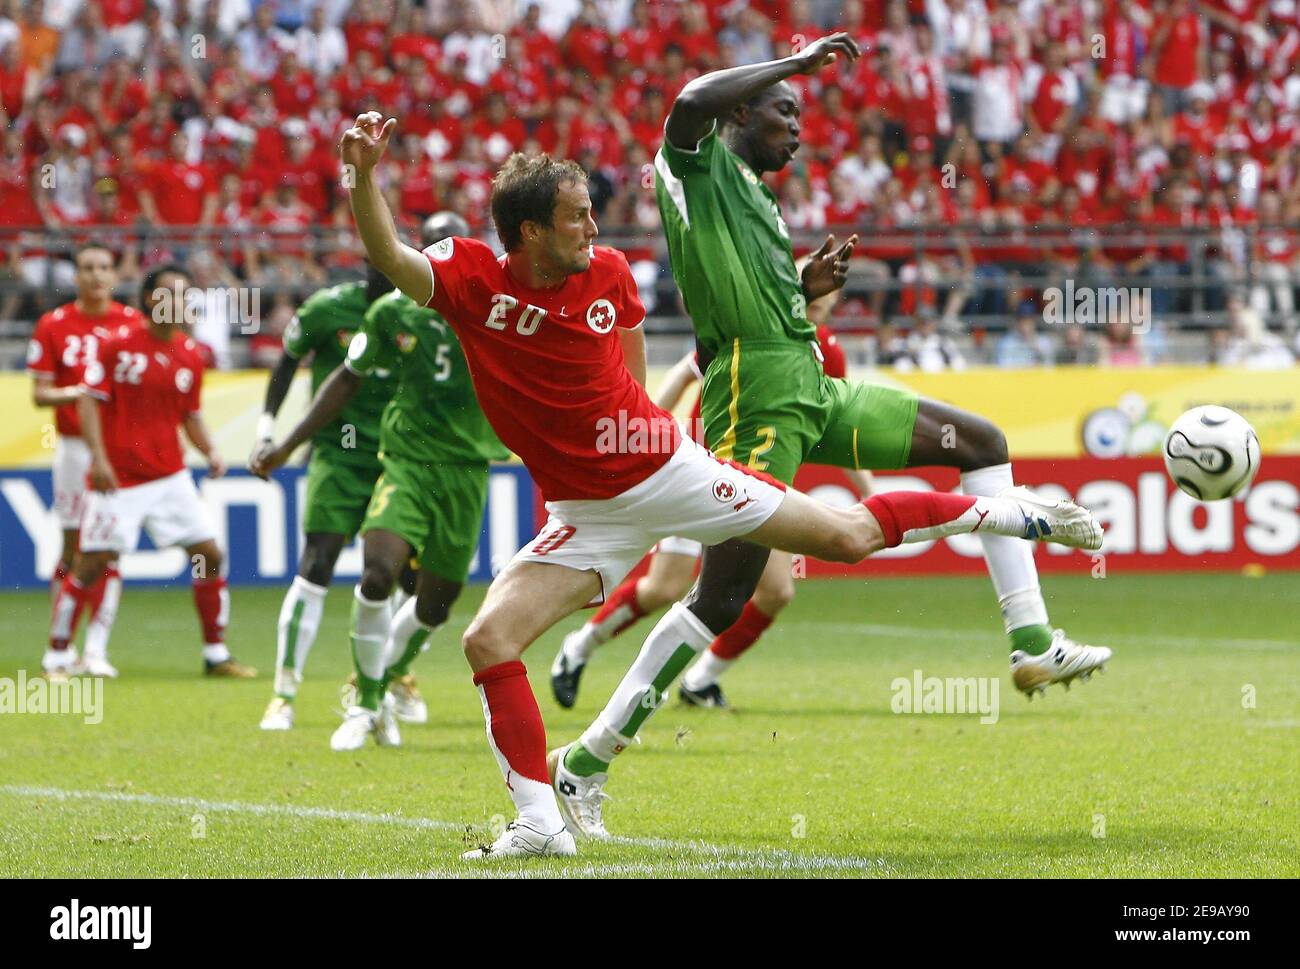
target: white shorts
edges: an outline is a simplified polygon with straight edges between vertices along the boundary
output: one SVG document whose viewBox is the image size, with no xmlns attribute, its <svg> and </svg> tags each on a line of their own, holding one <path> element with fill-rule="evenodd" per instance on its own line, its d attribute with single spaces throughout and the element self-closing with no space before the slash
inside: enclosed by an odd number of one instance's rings
<svg viewBox="0 0 1300 969">
<path fill-rule="evenodd" d="M 52 471 L 55 510 L 61 529 L 66 531 L 79 529 L 84 507 L 84 503 L 87 492 L 86 479 L 92 460 L 91 450 L 82 438 L 59 435 L 56 440 Z"/>
<path fill-rule="evenodd" d="M 684 537 L 709 546 L 749 534 L 767 521 L 785 499 L 783 489 L 735 466 L 722 462 L 706 449 L 685 438 L 670 460 L 650 477 L 611 499 L 547 502 L 550 518 L 534 541 L 519 551 L 512 560 L 548 563 L 597 572 L 603 585 L 600 601 L 611 592 L 655 543 L 670 537 Z"/>
<path fill-rule="evenodd" d="M 87 492 L 80 541 L 82 551 L 111 551 L 123 553 L 135 550 L 139 540 L 141 527 L 146 528 L 155 546 L 160 549 L 175 546 L 186 547 L 215 538 L 215 532 L 189 470 L 183 470 L 172 475 L 142 484 L 119 489 L 113 493 Z"/>
<path fill-rule="evenodd" d="M 653 553 L 664 553 L 681 555 L 700 558 L 704 547 L 700 542 L 679 536 L 670 536 L 657 543 L 652 550 Z"/>
</svg>

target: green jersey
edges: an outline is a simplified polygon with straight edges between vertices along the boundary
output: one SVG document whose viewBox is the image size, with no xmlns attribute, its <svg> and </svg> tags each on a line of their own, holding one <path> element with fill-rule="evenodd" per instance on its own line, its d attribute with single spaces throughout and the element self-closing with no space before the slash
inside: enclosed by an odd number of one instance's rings
<svg viewBox="0 0 1300 969">
<path fill-rule="evenodd" d="M 396 290 L 375 301 L 366 313 L 361 331 L 352 339 L 347 364 L 350 370 L 365 377 L 385 369 L 399 373 L 397 389 L 383 414 L 380 437 L 382 457 L 413 461 L 422 465 L 434 463 L 480 464 L 510 458 L 510 452 L 501 444 L 479 406 L 463 352 L 454 331 L 436 311 L 425 308 Z"/>
<path fill-rule="evenodd" d="M 311 295 L 299 309 L 284 336 L 284 349 L 298 359 L 311 352 L 311 382 L 313 397 L 328 376 L 344 361 L 352 337 L 361 327 L 368 305 L 366 283 L 351 282 L 320 290 Z M 340 458 L 350 464 L 377 465 L 380 419 L 397 383 L 391 374 L 385 373 L 366 383 L 333 421 L 321 429 L 311 440 L 315 454 L 330 454 L 330 459 Z"/>
<path fill-rule="evenodd" d="M 665 141 L 655 159 L 657 203 L 668 244 L 673 275 L 694 326 L 699 344 L 710 356 L 718 354 L 735 340 L 815 340 L 815 327 L 806 317 L 806 304 L 787 229 L 774 194 L 743 160 L 723 144 L 714 127 L 692 152 L 677 148 Z"/>
</svg>

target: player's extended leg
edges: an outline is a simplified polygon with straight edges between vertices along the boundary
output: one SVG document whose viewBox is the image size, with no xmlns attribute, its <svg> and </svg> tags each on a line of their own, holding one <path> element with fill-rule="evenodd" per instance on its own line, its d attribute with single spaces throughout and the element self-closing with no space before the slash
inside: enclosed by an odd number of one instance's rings
<svg viewBox="0 0 1300 969">
<path fill-rule="evenodd" d="M 409 667 L 416 656 L 426 648 L 432 632 L 447 621 L 451 608 L 463 589 L 463 583 L 450 580 L 427 570 L 419 570 L 416 595 L 406 601 L 394 616 L 390 629 L 384 680 L 394 700 L 394 713 L 399 721 L 420 724 L 427 722 L 428 709 L 417 688 Z"/>
<path fill-rule="evenodd" d="M 757 587 L 734 624 L 718 635 L 687 671 L 682 680 L 679 695 L 685 703 L 703 707 L 726 707 L 727 703 L 719 684 L 720 678 L 737 659 L 753 646 L 776 617 L 794 598 L 794 581 L 792 571 L 792 555 L 783 551 L 772 551 Z"/>
<path fill-rule="evenodd" d="M 222 552 L 215 540 L 209 539 L 187 546 L 185 550 L 191 561 L 192 588 L 195 605 L 200 621 L 204 645 L 202 650 L 206 675 L 243 679 L 256 677 L 256 670 L 240 663 L 230 654 L 223 637 L 229 620 L 230 599 L 226 581 L 223 574 L 224 560 Z"/>
<path fill-rule="evenodd" d="M 108 660 L 108 644 L 120 601 L 122 583 L 118 558 L 115 554 L 108 563 L 101 578 L 91 588 L 88 601 L 89 618 L 86 629 L 82 667 L 85 673 L 94 676 L 117 677 L 117 671 Z"/>
<path fill-rule="evenodd" d="M 993 498 L 903 491 L 875 494 L 851 508 L 837 510 L 790 488 L 775 513 L 747 536 L 707 549 L 701 576 L 687 602 L 674 605 L 657 624 L 609 703 L 577 742 L 553 751 L 548 761 L 565 818 L 575 832 L 598 837 L 606 835 L 600 813 L 604 785 L 612 758 L 631 744 L 635 734 L 661 702 L 673 678 L 723 630 L 735 622 L 756 586 L 768 558 L 765 546 L 837 562 L 854 563 L 883 548 L 979 531 L 1090 548 L 1101 546 L 1101 528 L 1087 511 L 1070 502 L 1046 502 L 1027 492 Z"/>
<path fill-rule="evenodd" d="M 517 818 L 493 845 L 466 853 L 466 859 L 516 855 L 574 854 L 572 835 L 566 831 L 547 772 L 545 728 L 521 657 L 526 648 L 549 628 L 599 595 L 601 584 L 596 572 L 535 562 L 515 561 L 492 582 L 483 604 L 464 635 L 462 644 L 483 704 L 489 742 L 517 811 Z"/>
<path fill-rule="evenodd" d="M 648 571 L 645 575 L 624 580 L 587 623 L 578 630 L 566 636 L 551 668 L 552 691 L 557 703 L 567 709 L 574 705 L 582 672 L 593 651 L 635 624 L 639 618 L 681 598 L 688 590 L 694 577 L 699 555 L 660 550 L 652 555 Z"/>
<path fill-rule="evenodd" d="M 1076 676 L 1087 677 L 1111 657 L 1108 649 L 1076 643 L 1050 626 L 1031 545 L 1005 536 L 981 534 L 981 544 L 1011 644 L 1013 677 L 1018 687 L 1031 695 L 1034 689 L 1044 690 L 1051 681 L 1068 683 Z M 1005 436 L 991 421 L 939 401 L 920 399 L 910 449 L 909 466 L 937 465 L 955 467 L 961 472 L 962 491 L 967 495 L 993 496 L 1015 486 Z"/>
<path fill-rule="evenodd" d="M 390 597 L 400 574 L 412 551 L 410 544 L 396 533 L 380 528 L 371 528 L 363 534 L 363 572 L 353 594 L 350 638 L 357 683 L 357 701 L 347 710 L 344 722 L 331 737 L 331 749 L 342 751 L 359 749 L 372 733 L 377 742 L 387 747 L 400 744 L 400 736 L 390 707 L 385 708 L 385 672 L 391 622 Z"/>
<path fill-rule="evenodd" d="M 302 680 L 306 662 L 319 630 L 324 604 L 337 560 L 347 539 L 343 534 L 324 532 L 311 532 L 306 534 L 298 572 L 285 595 L 278 618 L 274 691 L 275 695 L 264 713 L 260 725 L 263 730 L 288 730 L 293 724 L 293 703 Z"/>
<path fill-rule="evenodd" d="M 89 606 L 92 589 L 101 579 L 108 565 L 117 556 L 114 551 L 100 551 L 82 552 L 77 556 L 72 569 L 62 580 L 52 608 L 49 645 L 42 662 L 44 674 L 51 678 L 65 677 L 74 670 L 75 653 L 70 649 L 82 612 Z"/>
<path fill-rule="evenodd" d="M 79 529 L 74 527 L 62 529 L 62 546 L 59 560 L 50 581 L 50 598 L 52 607 L 59 594 L 63 581 L 72 571 L 78 552 Z"/>
</svg>

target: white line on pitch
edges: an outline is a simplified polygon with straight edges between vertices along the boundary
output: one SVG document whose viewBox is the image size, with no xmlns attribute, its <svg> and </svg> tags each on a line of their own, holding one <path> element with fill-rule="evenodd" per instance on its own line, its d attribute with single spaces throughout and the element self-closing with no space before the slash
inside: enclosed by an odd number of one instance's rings
<svg viewBox="0 0 1300 969">
<path fill-rule="evenodd" d="M 2 785 L 0 793 L 59 801 L 92 800 L 254 815 L 333 820 L 365 824 L 392 825 L 439 831 L 464 831 L 474 825 L 436 819 L 308 806 L 265 804 L 123 792 L 72 790 L 40 786 Z M 607 842 L 612 844 L 649 848 L 666 852 L 685 851 L 709 857 L 705 862 L 686 862 L 669 858 L 663 863 L 693 865 L 703 871 L 714 865 L 717 871 L 756 869 L 778 871 L 801 870 L 891 872 L 890 866 L 882 859 L 801 854 L 783 849 L 754 849 L 712 844 L 702 841 L 628 837 L 612 837 Z M 423 873 L 412 873 L 401 877 L 411 877 Z"/>
</svg>

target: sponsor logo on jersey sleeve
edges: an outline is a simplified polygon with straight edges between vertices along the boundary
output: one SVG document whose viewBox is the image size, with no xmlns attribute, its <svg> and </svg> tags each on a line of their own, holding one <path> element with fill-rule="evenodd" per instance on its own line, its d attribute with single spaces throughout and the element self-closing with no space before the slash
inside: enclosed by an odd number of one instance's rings
<svg viewBox="0 0 1300 969">
<path fill-rule="evenodd" d="M 41 343 L 35 339 L 31 339 L 28 344 L 26 356 L 26 361 L 29 366 L 36 364 L 41 360 L 43 353 L 43 349 Z"/>
</svg>

